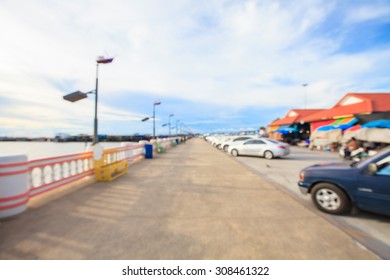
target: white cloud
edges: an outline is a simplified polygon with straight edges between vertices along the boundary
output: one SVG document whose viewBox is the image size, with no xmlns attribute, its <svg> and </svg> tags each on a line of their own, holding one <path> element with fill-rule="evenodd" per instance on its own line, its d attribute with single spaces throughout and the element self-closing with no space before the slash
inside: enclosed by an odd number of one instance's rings
<svg viewBox="0 0 390 280">
<path fill-rule="evenodd" d="M 390 21 L 390 8 L 386 2 L 382 3 L 376 3 L 374 1 L 369 4 L 362 5 L 358 5 L 355 7 L 351 8 L 349 12 L 346 17 L 346 22 L 350 24 L 364 22 L 372 20 L 382 20 L 388 22 Z"/>
<path fill-rule="evenodd" d="M 352 90 L 379 88 L 376 82 L 387 83 L 384 75 L 390 56 L 390 52 L 381 50 L 350 53 L 340 53 L 344 32 L 338 37 L 323 34 L 317 30 L 326 29 L 333 14 L 342 9 L 346 16 L 344 23 L 349 27 L 356 22 L 383 19 L 389 14 L 389 5 L 382 4 L 361 6 L 345 5 L 340 8 L 340 1 L 190 1 L 124 1 L 42 1 L 26 1 L 22 6 L 16 1 L 3 1 L 0 13 L 0 29 L 3 43 L 0 55 L 0 97 L 8 100 L 8 105 L 0 105 L 0 117 L 12 124 L 11 118 L 15 115 L 15 120 L 26 114 L 39 120 L 44 118 L 55 120 L 54 125 L 65 130 L 69 127 L 68 121 L 81 120 L 79 127 L 89 128 L 93 111 L 93 99 L 75 103 L 66 103 L 61 96 L 75 90 L 89 91 L 95 87 L 95 59 L 97 55 L 115 55 L 114 63 L 99 66 L 99 91 L 106 96 L 124 97 L 123 93 L 146 92 L 162 97 L 179 98 L 230 107 L 234 110 L 255 105 L 269 107 L 303 107 L 303 92 L 302 83 L 309 83 L 310 105 L 321 107 L 329 106 L 330 100 L 338 100 L 341 95 Z M 99 105 L 99 115 L 106 121 L 137 121 L 143 109 L 133 112 L 104 104 L 104 100 Z"/>
</svg>

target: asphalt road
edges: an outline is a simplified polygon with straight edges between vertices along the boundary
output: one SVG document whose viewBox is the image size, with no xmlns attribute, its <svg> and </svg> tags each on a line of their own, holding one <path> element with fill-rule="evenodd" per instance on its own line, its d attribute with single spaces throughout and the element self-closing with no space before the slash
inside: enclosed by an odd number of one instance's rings
<svg viewBox="0 0 390 280">
<path fill-rule="evenodd" d="M 311 151 L 305 148 L 291 147 L 291 154 L 285 158 L 279 159 L 267 160 L 263 158 L 242 156 L 234 158 L 250 168 L 273 184 L 278 186 L 289 193 L 308 208 L 311 209 L 324 217 L 365 246 L 377 254 L 384 259 L 390 259 L 390 217 L 370 213 L 363 211 L 353 211 L 350 215 L 342 216 L 337 216 L 325 214 L 316 209 L 311 201 L 310 196 L 305 196 L 301 194 L 297 185 L 300 170 L 310 165 L 319 163 L 334 162 L 339 162 L 343 160 L 335 152 Z"/>
</svg>

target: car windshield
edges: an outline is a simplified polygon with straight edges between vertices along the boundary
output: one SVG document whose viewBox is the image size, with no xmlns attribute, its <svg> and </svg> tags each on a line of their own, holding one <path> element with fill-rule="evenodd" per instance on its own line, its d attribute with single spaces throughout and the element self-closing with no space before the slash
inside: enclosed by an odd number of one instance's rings
<svg viewBox="0 0 390 280">
<path fill-rule="evenodd" d="M 365 157 L 360 160 L 361 161 L 356 161 L 352 162 L 350 166 L 353 167 L 358 167 L 362 166 L 368 161 L 375 157 L 379 157 L 385 153 L 390 150 L 390 148 L 387 148 L 380 150 L 378 153 L 372 156 Z"/>
<path fill-rule="evenodd" d="M 237 138 L 233 140 L 233 142 L 242 141 L 250 139 L 250 137 L 239 137 L 241 138 Z"/>
<path fill-rule="evenodd" d="M 272 142 L 270 143 L 278 144 L 279 142 L 275 140 L 271 139 L 267 139 L 267 141 Z"/>
<path fill-rule="evenodd" d="M 374 156 L 368 156 L 363 158 L 362 158 L 358 161 L 354 161 L 349 165 L 352 167 L 357 167 L 364 163 L 365 162 L 373 157 Z"/>
</svg>

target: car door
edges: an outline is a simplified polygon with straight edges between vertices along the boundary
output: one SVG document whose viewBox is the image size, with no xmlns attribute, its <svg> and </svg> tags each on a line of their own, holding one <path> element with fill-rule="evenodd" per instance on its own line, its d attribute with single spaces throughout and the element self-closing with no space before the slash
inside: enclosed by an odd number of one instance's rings
<svg viewBox="0 0 390 280">
<path fill-rule="evenodd" d="M 236 138 L 229 143 L 227 144 L 230 146 L 237 146 L 237 149 L 239 149 L 239 153 L 242 154 L 243 154 L 242 147 L 243 149 L 242 145 L 245 141 L 251 139 L 250 137 L 243 136 L 241 137 Z"/>
<path fill-rule="evenodd" d="M 255 156 L 259 156 L 262 155 L 264 149 L 265 143 L 264 141 L 257 139 L 247 140 L 243 145 L 243 152 L 242 154 Z"/>
<path fill-rule="evenodd" d="M 383 213 L 390 214 L 390 156 L 388 156 L 376 162 L 375 163 L 378 169 L 376 173 L 370 174 L 365 170 L 359 174 L 358 179 L 357 199 L 357 204 L 360 208 L 377 212 Z"/>
</svg>

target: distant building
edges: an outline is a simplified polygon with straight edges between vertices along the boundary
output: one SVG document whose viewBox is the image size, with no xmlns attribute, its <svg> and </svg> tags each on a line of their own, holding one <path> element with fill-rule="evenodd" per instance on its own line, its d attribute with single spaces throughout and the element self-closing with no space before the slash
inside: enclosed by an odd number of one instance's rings
<svg viewBox="0 0 390 280">
<path fill-rule="evenodd" d="M 59 142 L 65 142 L 70 140 L 71 136 L 70 134 L 64 133 L 57 133 L 56 135 L 55 133 L 54 141 Z"/>
<path fill-rule="evenodd" d="M 316 134 L 320 135 L 319 137 L 324 138 L 324 132 L 332 132 L 333 137 L 328 141 L 337 143 L 344 131 L 368 122 L 381 119 L 390 120 L 390 93 L 348 93 L 330 109 L 309 109 L 305 110 L 297 109 L 293 109 L 288 112 L 284 118 L 278 119 L 269 124 L 267 130 L 268 134 L 272 138 L 289 142 L 300 139 L 316 138 Z"/>
<path fill-rule="evenodd" d="M 302 118 L 302 121 L 310 124 L 310 131 L 337 129 L 345 130 L 358 123 L 362 124 L 369 121 L 381 119 L 390 119 L 390 93 L 347 93 L 342 99 L 329 109 L 320 111 Z"/>
<path fill-rule="evenodd" d="M 269 124 L 268 123 L 267 133 L 269 137 L 278 140 L 283 140 L 290 141 L 293 139 L 305 139 L 309 137 L 310 133 L 310 125 L 302 121 L 306 117 L 310 115 L 314 114 L 323 110 L 324 109 L 293 109 L 288 112 L 284 118 L 276 120 Z"/>
</svg>

